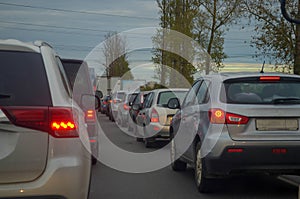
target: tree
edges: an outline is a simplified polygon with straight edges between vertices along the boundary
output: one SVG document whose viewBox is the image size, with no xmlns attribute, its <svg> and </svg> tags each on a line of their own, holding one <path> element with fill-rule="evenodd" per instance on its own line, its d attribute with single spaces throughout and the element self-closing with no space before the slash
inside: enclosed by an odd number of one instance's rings
<svg viewBox="0 0 300 199">
<path fill-rule="evenodd" d="M 241 12 L 240 5 L 241 0 L 200 0 L 199 11 L 196 19 L 195 26 L 195 39 L 205 48 L 207 52 L 215 63 L 217 68 L 223 67 L 223 60 L 227 57 L 224 51 L 224 34 L 229 26 L 237 19 Z M 207 75 L 211 69 L 208 63 L 205 69 Z"/>
<path fill-rule="evenodd" d="M 160 9 L 160 13 L 161 15 L 160 20 L 161 20 L 160 24 L 163 29 L 157 33 L 156 37 L 153 38 L 154 43 L 156 44 L 156 48 L 153 59 L 154 63 L 160 64 L 157 68 L 158 79 L 159 78 L 162 85 L 166 85 L 169 83 L 169 87 L 178 87 L 182 86 L 182 79 L 175 74 L 177 70 L 186 79 L 191 83 L 193 82 L 193 75 L 197 69 L 189 62 L 191 56 L 193 56 L 193 52 L 191 52 L 192 44 L 187 44 L 174 38 L 174 40 L 171 39 L 172 35 L 172 31 L 177 31 L 187 36 L 192 37 L 193 35 L 194 19 L 196 15 L 198 7 L 198 4 L 196 0 L 157 0 L 157 3 Z M 164 49 L 170 49 L 168 51 Z M 172 52 L 178 52 L 177 54 Z M 169 68 L 163 67 L 168 66 Z"/>
<path fill-rule="evenodd" d="M 122 79 L 133 79 L 133 77 L 130 71 L 129 64 L 127 59 L 126 48 L 126 40 L 119 35 L 113 32 L 111 32 L 106 35 L 105 34 L 105 39 L 103 51 L 104 54 L 106 59 L 106 63 L 105 64 L 107 76 L 112 77 L 122 77 Z"/>
<path fill-rule="evenodd" d="M 227 57 L 224 52 L 224 38 L 223 36 L 231 24 L 236 21 L 237 17 L 241 14 L 240 4 L 241 0 L 157 0 L 161 16 L 160 18 L 161 22 L 160 24 L 162 28 L 170 29 L 178 31 L 196 40 L 200 46 L 202 46 L 211 57 L 216 64 L 216 69 L 223 67 L 223 60 Z M 196 68 L 181 57 L 176 57 L 176 55 L 170 55 L 170 53 L 162 51 L 156 51 L 153 59 L 155 63 L 162 63 L 162 65 L 167 65 L 183 74 L 191 83 L 193 80 L 193 74 L 196 72 Z M 207 75 L 212 70 L 213 70 L 210 58 L 206 53 L 203 57 L 204 60 L 200 61 L 197 69 L 204 70 Z M 161 74 L 166 74 L 163 76 L 173 76 L 159 67 L 158 73 L 162 80 L 164 80 Z M 154 40 L 157 44 L 163 34 L 161 33 Z M 190 56 L 194 56 L 194 54 L 190 52 Z"/>
<path fill-rule="evenodd" d="M 269 62 L 275 64 L 275 69 L 279 70 L 282 72 L 300 74 L 300 45 L 296 44 L 300 42 L 300 25 L 295 25 L 285 20 L 282 15 L 280 9 L 280 5 L 278 0 L 260 1 L 262 0 L 244 0 L 244 4 L 247 12 L 246 15 L 249 19 L 251 25 L 254 18 L 255 30 L 256 34 L 252 38 L 252 45 L 257 48 L 256 57 L 262 57 L 268 59 Z M 297 4 L 300 2 L 294 1 L 287 1 L 288 8 L 292 10 L 297 11 L 296 13 L 291 12 L 294 18 L 300 10 Z"/>
</svg>

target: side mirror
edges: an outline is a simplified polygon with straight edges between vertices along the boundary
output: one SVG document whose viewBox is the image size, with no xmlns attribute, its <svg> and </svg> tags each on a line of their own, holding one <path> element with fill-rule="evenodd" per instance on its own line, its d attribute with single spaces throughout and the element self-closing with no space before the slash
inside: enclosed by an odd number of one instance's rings
<svg viewBox="0 0 300 199">
<path fill-rule="evenodd" d="M 138 104 L 134 104 L 133 106 L 132 104 L 132 109 L 135 111 L 139 111 L 141 108 L 142 107 Z"/>
<path fill-rule="evenodd" d="M 94 95 L 84 94 L 83 96 L 82 94 L 81 101 L 81 107 L 86 110 L 89 109 L 96 109 L 96 110 L 100 108 L 100 99 L 99 97 Z"/>
<path fill-rule="evenodd" d="M 95 94 L 100 100 L 103 96 L 103 95 L 102 91 L 98 90 L 96 90 L 95 93 Z"/>
<path fill-rule="evenodd" d="M 169 99 L 167 106 L 168 108 L 173 109 L 180 109 L 180 103 L 178 98 L 173 98 Z"/>
</svg>

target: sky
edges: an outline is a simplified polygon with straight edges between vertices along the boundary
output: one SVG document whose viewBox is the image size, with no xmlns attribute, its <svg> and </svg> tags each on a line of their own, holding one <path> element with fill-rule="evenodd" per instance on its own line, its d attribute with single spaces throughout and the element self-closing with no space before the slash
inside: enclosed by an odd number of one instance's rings
<svg viewBox="0 0 300 199">
<path fill-rule="evenodd" d="M 105 40 L 105 35 L 109 32 L 114 31 L 119 33 L 125 31 L 130 31 L 143 28 L 159 26 L 159 10 L 155 0 L 57 0 L 1 0 L 0 5 L 0 39 L 17 39 L 23 41 L 43 40 L 51 44 L 61 57 L 68 58 L 85 59 L 94 48 Z M 261 67 L 263 61 L 254 59 L 255 49 L 250 47 L 251 36 L 253 33 L 253 27 L 247 27 L 243 29 L 236 25 L 231 27 L 229 32 L 225 34 L 225 53 L 229 56 L 225 61 L 226 69 L 243 69 L 247 70 L 254 68 Z M 128 57 L 131 65 L 136 65 L 139 61 L 142 65 L 148 63 L 151 56 L 149 53 L 142 52 L 142 54 L 134 53 Z M 132 40 L 140 41 L 139 35 L 130 34 Z M 137 75 L 143 75 L 142 73 Z"/>
</svg>

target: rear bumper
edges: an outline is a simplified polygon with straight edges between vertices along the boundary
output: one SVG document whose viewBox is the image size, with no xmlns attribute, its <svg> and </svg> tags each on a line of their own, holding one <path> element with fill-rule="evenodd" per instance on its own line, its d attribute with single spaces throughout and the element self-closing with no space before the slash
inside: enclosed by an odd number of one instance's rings
<svg viewBox="0 0 300 199">
<path fill-rule="evenodd" d="M 146 129 L 146 135 L 144 136 L 151 138 L 153 141 L 157 139 L 161 139 L 170 140 L 170 131 L 169 133 L 170 126 L 163 126 L 158 123 L 151 123 L 145 127 Z"/>
<path fill-rule="evenodd" d="M 235 141 L 231 139 L 225 128 L 221 134 L 213 133 L 207 135 L 202 143 L 205 143 L 205 147 L 201 148 L 202 157 L 204 158 L 208 174 L 212 176 L 223 175 L 247 173 L 258 173 L 281 174 L 300 174 L 300 159 L 298 158 L 300 153 L 300 141 L 267 141 L 263 140 L 251 141 Z"/>
<path fill-rule="evenodd" d="M 300 174 L 300 160 L 298 157 L 300 153 L 300 146 L 288 146 L 284 145 L 268 146 L 243 146 L 235 145 L 234 147 L 228 146 L 222 152 L 221 156 L 217 157 L 213 157 L 209 155 L 205 156 L 205 161 L 207 168 L 208 174 L 219 175 L 223 175 L 247 173 L 258 173 L 281 174 Z M 228 149 L 242 149 L 242 152 L 228 152 Z M 286 151 L 286 153 L 280 153 L 279 151 L 283 152 Z"/>
<path fill-rule="evenodd" d="M 91 167 L 91 154 L 83 146 L 79 139 L 54 139 L 50 138 L 50 146 L 56 145 L 56 147 L 49 150 L 48 158 L 48 162 L 44 172 L 41 176 L 33 181 L 29 182 L 6 184 L 0 184 L 0 198 L 38 198 L 61 199 L 86 199 L 88 196 L 90 183 Z"/>
</svg>

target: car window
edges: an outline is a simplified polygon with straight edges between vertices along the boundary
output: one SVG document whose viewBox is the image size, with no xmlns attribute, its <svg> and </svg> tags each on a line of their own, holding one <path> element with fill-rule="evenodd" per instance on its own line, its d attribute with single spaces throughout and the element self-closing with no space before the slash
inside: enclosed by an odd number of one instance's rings
<svg viewBox="0 0 300 199">
<path fill-rule="evenodd" d="M 197 102 L 198 104 L 202 104 L 206 102 L 208 98 L 207 99 L 208 88 L 209 82 L 207 82 L 203 81 L 198 91 L 196 96 Z"/>
<path fill-rule="evenodd" d="M 158 96 L 157 105 L 163 106 L 167 106 L 168 103 L 171 98 L 175 98 L 176 96 L 181 102 L 183 98 L 184 99 L 185 96 L 187 92 L 185 91 L 163 91 L 165 92 L 160 92 Z"/>
<path fill-rule="evenodd" d="M 134 94 L 130 94 L 128 98 L 128 103 L 129 103 L 133 102 L 138 94 L 136 93 L 132 93 Z"/>
<path fill-rule="evenodd" d="M 144 102 L 143 107 L 144 108 L 150 108 L 152 104 L 154 95 L 154 93 L 152 92 L 148 94 L 147 95 Z"/>
<path fill-rule="evenodd" d="M 68 79 L 62 63 L 59 57 L 56 56 L 56 58 L 55 56 L 56 60 L 59 70 L 63 84 L 64 87 L 66 91 L 69 95 L 71 98 L 72 96 L 71 86 L 70 83 Z"/>
<path fill-rule="evenodd" d="M 0 88 L 0 106 L 51 106 L 52 104 L 48 80 L 41 55 L 37 53 L 29 52 L 5 51 L 0 51 L 0 61 L 1 59 L 0 76 L 1 81 Z"/>
<path fill-rule="evenodd" d="M 197 81 L 192 87 L 187 94 L 185 98 L 183 103 L 183 107 L 189 106 L 194 104 L 195 99 L 197 91 L 198 91 L 200 84 L 201 86 L 202 81 Z"/>
<path fill-rule="evenodd" d="M 300 98 L 300 81 L 287 78 L 283 78 L 279 81 L 269 82 L 261 82 L 256 79 L 252 79 L 248 78 L 249 79 L 245 80 L 230 82 L 230 81 L 225 83 L 225 92 L 227 93 L 221 95 L 221 101 L 234 104 L 273 104 L 274 100 L 292 98 L 296 98 L 294 99 Z"/>
</svg>

